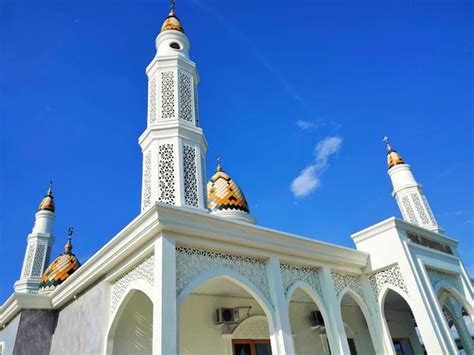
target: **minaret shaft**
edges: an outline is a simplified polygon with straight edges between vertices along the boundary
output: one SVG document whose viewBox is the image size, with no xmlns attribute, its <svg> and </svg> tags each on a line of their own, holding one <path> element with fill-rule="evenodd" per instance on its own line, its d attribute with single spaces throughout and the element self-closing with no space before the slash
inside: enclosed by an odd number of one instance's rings
<svg viewBox="0 0 474 355">
<path fill-rule="evenodd" d="M 146 210 L 156 202 L 199 209 L 207 209 L 205 185 L 205 157 L 207 146 L 202 130 L 199 126 L 199 120 L 197 106 L 197 86 L 199 82 L 199 77 L 195 64 L 188 58 L 189 42 L 184 32 L 173 28 L 182 28 L 174 13 L 168 16 L 161 32 L 156 39 L 157 54 L 149 65 L 146 71 L 148 78 L 148 108 L 147 127 L 139 140 L 143 155 L 142 204 L 142 211 Z"/>
</svg>

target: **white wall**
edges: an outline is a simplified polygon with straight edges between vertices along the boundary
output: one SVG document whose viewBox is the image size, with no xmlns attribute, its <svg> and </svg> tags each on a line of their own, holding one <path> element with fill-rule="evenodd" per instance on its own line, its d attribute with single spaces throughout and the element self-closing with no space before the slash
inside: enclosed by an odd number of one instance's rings
<svg viewBox="0 0 474 355">
<path fill-rule="evenodd" d="M 4 342 L 4 349 L 2 355 L 10 355 L 13 353 L 13 349 L 15 344 L 16 337 L 21 316 L 21 312 L 3 329 L 0 330 L 0 343 Z"/>
<path fill-rule="evenodd" d="M 153 314 L 153 306 L 151 300 L 143 293 L 137 290 L 133 295 L 127 304 L 121 316 L 114 336 L 113 353 L 118 354 L 130 355 L 135 354 L 152 354 L 152 330 L 153 324 L 152 320 Z"/>
<path fill-rule="evenodd" d="M 423 354 L 423 352 L 414 326 L 413 325 L 412 318 L 410 312 L 403 311 L 385 310 L 385 316 L 390 333 L 392 339 L 403 338 L 409 338 L 411 345 L 413 349 L 416 354 Z"/>
<path fill-rule="evenodd" d="M 355 306 L 342 306 L 341 309 L 342 317 L 344 322 L 349 328 L 352 334 L 346 328 L 346 334 L 348 338 L 353 338 L 354 340 L 356 349 L 358 354 L 362 354 L 366 355 L 375 354 L 375 349 L 374 351 L 373 345 L 364 315 L 361 310 L 358 306 L 354 305 Z"/>
</svg>

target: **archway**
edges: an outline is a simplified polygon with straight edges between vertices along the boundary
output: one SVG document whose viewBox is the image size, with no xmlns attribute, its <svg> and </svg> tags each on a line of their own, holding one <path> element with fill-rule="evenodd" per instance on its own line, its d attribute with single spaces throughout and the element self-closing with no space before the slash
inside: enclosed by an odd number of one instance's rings
<svg viewBox="0 0 474 355">
<path fill-rule="evenodd" d="M 381 303 L 382 311 L 396 354 L 407 355 L 424 353 L 417 331 L 417 327 L 411 308 L 405 299 L 397 292 L 389 288 L 388 288 L 385 293 Z"/>
<path fill-rule="evenodd" d="M 450 330 L 451 336 L 456 344 L 457 348 L 464 353 L 470 355 L 474 355 L 474 341 L 473 343 L 474 327 L 470 317 L 464 307 L 453 297 L 448 292 L 448 295 L 444 295 L 443 300 L 442 309 L 445 320 Z"/>
<path fill-rule="evenodd" d="M 367 319 L 370 319 L 367 309 L 365 305 L 356 294 L 349 290 L 343 296 L 340 303 L 341 309 L 341 313 L 344 324 L 352 330 L 352 334 L 346 330 L 346 334 L 350 350 L 352 355 L 359 354 L 375 354 L 373 338 L 373 327 L 368 323 Z"/>
<path fill-rule="evenodd" d="M 135 290 L 131 290 L 124 299 L 116 313 L 115 318 L 109 331 L 107 346 L 107 353 L 116 355 L 135 354 L 152 354 L 153 307 L 152 302 L 148 296 L 141 291 Z"/>
<path fill-rule="evenodd" d="M 272 321 L 271 307 L 263 298 L 258 290 L 248 281 L 229 272 L 216 277 L 214 274 L 212 278 L 199 277 L 204 281 L 178 297 L 179 315 L 178 321 L 179 335 L 179 354 L 220 354 L 237 355 L 250 354 L 266 355 L 277 354 L 276 342 L 272 334 L 273 330 Z"/>
<path fill-rule="evenodd" d="M 320 300 L 308 286 L 301 284 L 293 288 L 288 292 L 289 302 L 289 315 L 295 350 L 295 354 L 330 354 L 330 350 L 326 325 L 327 316 Z"/>
</svg>

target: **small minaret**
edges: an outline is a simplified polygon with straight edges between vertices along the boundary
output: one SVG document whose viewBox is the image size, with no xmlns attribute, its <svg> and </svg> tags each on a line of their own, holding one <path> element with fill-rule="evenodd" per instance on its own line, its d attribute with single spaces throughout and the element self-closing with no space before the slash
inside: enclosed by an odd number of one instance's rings
<svg viewBox="0 0 474 355">
<path fill-rule="evenodd" d="M 388 137 L 385 137 L 384 140 L 387 146 L 388 153 L 387 154 L 388 174 L 391 179 L 393 187 L 392 194 L 395 198 L 402 214 L 404 220 L 427 229 L 441 234 L 443 231 L 437 223 L 426 198 L 423 192 L 423 187 L 415 179 L 411 170 L 410 165 L 406 164 L 402 158 L 392 147 L 388 141 Z"/>
<path fill-rule="evenodd" d="M 22 269 L 20 279 L 15 282 L 14 291 L 21 293 L 38 293 L 40 278 L 49 263 L 50 252 L 54 241 L 53 232 L 53 225 L 55 218 L 55 206 L 52 188 L 52 180 L 47 193 L 42 200 L 35 216 L 35 223 L 31 232 L 27 238 L 27 246 Z"/>
<path fill-rule="evenodd" d="M 205 157 L 207 145 L 202 129 L 199 127 L 197 89 L 199 78 L 195 63 L 189 59 L 189 41 L 174 10 L 174 1 L 172 1 L 170 13 L 166 18 L 156 39 L 156 55 L 146 69 L 148 80 L 148 112 L 147 127 L 139 140 L 143 155 L 142 199 L 141 208 L 143 212 L 157 201 L 167 204 L 207 210 L 205 183 Z"/>
</svg>

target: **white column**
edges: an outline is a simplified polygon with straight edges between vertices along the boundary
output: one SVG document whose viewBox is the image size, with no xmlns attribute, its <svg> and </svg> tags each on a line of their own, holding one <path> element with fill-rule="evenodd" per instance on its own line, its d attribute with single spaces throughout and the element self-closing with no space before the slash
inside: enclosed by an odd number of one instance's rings
<svg viewBox="0 0 474 355">
<path fill-rule="evenodd" d="M 153 353 L 161 355 L 173 355 L 178 354 L 178 340 L 176 289 L 176 254 L 174 241 L 170 240 L 162 233 L 155 242 L 155 294 L 153 312 Z"/>
<path fill-rule="evenodd" d="M 326 325 L 326 332 L 327 332 L 330 345 L 331 354 L 350 354 L 350 350 L 348 344 L 341 312 L 341 308 L 337 301 L 338 300 L 331 275 L 331 271 L 327 266 L 323 266 L 320 270 L 320 274 L 321 286 L 326 307 L 327 319 L 325 319 Z"/>
<path fill-rule="evenodd" d="M 273 323 L 273 329 L 277 347 L 276 352 L 274 348 L 273 353 L 276 353 L 280 355 L 287 354 L 295 354 L 290 322 L 289 315 L 289 305 L 285 296 L 285 292 L 280 267 L 280 263 L 278 257 L 271 257 L 268 262 L 267 267 L 271 296 L 275 309 Z"/>
</svg>

